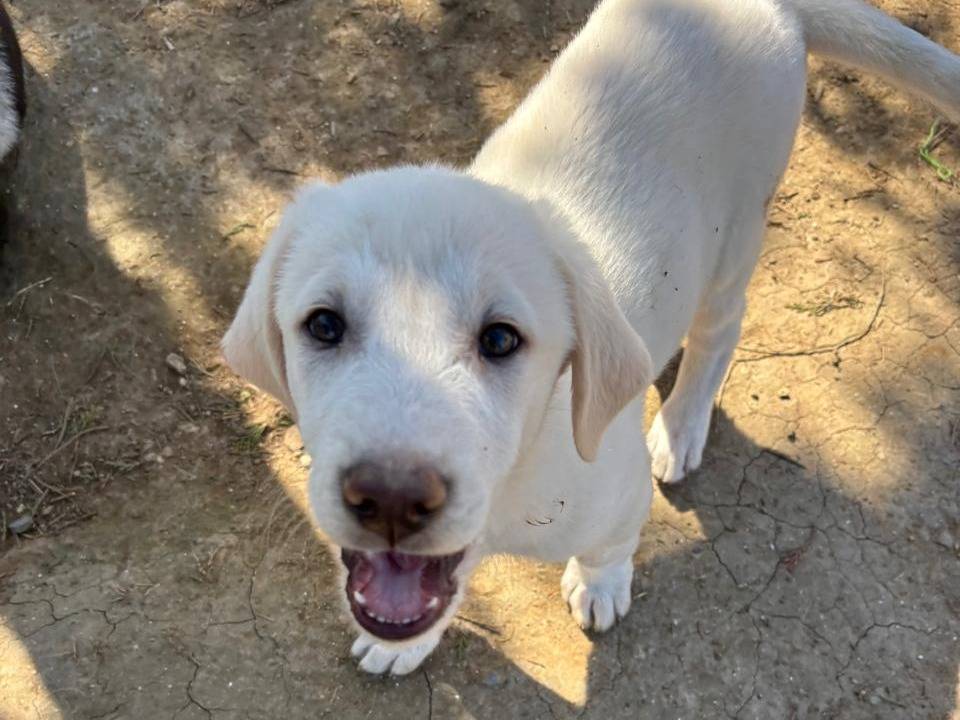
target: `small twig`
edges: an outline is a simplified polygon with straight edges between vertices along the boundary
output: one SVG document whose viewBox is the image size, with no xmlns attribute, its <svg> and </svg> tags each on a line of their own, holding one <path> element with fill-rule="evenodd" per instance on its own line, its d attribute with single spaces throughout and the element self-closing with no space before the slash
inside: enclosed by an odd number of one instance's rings
<svg viewBox="0 0 960 720">
<path fill-rule="evenodd" d="M 255 225 L 248 223 L 240 223 L 230 230 L 223 235 L 223 239 L 228 239 L 242 232 L 247 229 L 255 229 Z"/>
<path fill-rule="evenodd" d="M 261 168 L 265 171 L 288 175 L 295 176 L 301 176 L 301 172 L 285 168 L 265 165 Z"/>
<path fill-rule="evenodd" d="M 69 478 L 73 478 L 79 459 L 79 445 L 75 442 L 73 446 L 71 463 L 66 475 Z"/>
<path fill-rule="evenodd" d="M 55 444 L 55 447 L 59 447 L 62 443 L 65 435 L 73 407 L 73 400 L 71 397 L 67 403 L 62 421 L 58 438 Z"/>
<path fill-rule="evenodd" d="M 106 464 L 113 468 L 118 472 L 122 474 L 125 474 L 137 469 L 146 463 L 142 460 L 131 463 L 126 463 L 110 461 L 106 461 Z"/>
<path fill-rule="evenodd" d="M 455 618 L 477 627 L 490 633 L 498 636 L 502 635 L 501 631 L 494 627 L 485 623 L 469 618 L 461 614 L 457 614 Z"/>
<path fill-rule="evenodd" d="M 34 471 L 49 461 L 63 450 L 71 445 L 85 435 L 97 432 L 108 430 L 110 426 L 102 425 L 82 430 L 73 435 L 62 444 L 57 447 L 45 456 L 38 462 L 31 466 L 31 471 Z"/>
<path fill-rule="evenodd" d="M 177 403 L 173 403 L 174 408 L 187 422 L 193 422 L 197 419 L 192 415 L 187 410 Z"/>
<path fill-rule="evenodd" d="M 253 135 L 242 123 L 238 123 L 238 128 L 243 135 L 254 145 L 259 146 L 260 144 L 258 140 Z"/>
<path fill-rule="evenodd" d="M 35 517 L 44 500 L 45 500 L 48 493 L 45 489 L 43 492 L 33 505 L 30 514 Z"/>
<path fill-rule="evenodd" d="M 807 469 L 804 465 L 798 461 L 781 452 L 768 448 L 764 448 L 763 452 L 794 466 L 801 469 Z"/>
<path fill-rule="evenodd" d="M 38 494 L 43 494 L 43 490 L 37 483 L 33 478 L 27 477 L 26 479 Z"/>
<path fill-rule="evenodd" d="M 49 356 L 49 362 L 50 368 L 55 380 L 57 388 L 58 394 L 61 397 L 63 397 L 63 389 L 56 368 L 53 356 Z"/>
<path fill-rule="evenodd" d="M 845 203 L 868 198 L 883 192 L 883 187 L 873 187 L 843 198 L 843 202 Z"/>
<path fill-rule="evenodd" d="M 102 306 L 79 295 L 67 292 L 66 296 L 82 303 L 91 308 L 95 313 L 101 315 L 105 313 Z"/>
<path fill-rule="evenodd" d="M 212 378 L 216 376 L 211 372 L 204 367 L 194 358 L 188 355 L 186 356 L 187 360 L 199 371 L 206 376 Z"/>
<path fill-rule="evenodd" d="M 885 176 L 889 179 L 899 182 L 899 179 L 884 168 L 874 162 L 870 161 L 867 164 L 870 168 L 879 173 Z"/>
<path fill-rule="evenodd" d="M 44 286 L 47 283 L 52 280 L 52 275 L 43 279 L 30 284 L 19 290 L 7 301 L 6 306 L 10 306 L 21 296 L 36 288 Z"/>
<path fill-rule="evenodd" d="M 92 511 L 70 519 L 57 526 L 57 530 L 62 530 L 89 519 L 96 517 L 97 513 Z M 55 523 L 51 523 L 52 526 Z"/>
<path fill-rule="evenodd" d="M 82 385 L 86 386 L 90 384 L 97 374 L 104 360 L 109 352 L 109 348 L 102 351 L 93 365 L 87 377 Z"/>
<path fill-rule="evenodd" d="M 823 346 L 807 350 L 769 351 L 764 349 L 744 347 L 737 347 L 740 351 L 757 354 L 757 357 L 741 358 L 737 362 L 755 362 L 774 357 L 796 357 L 835 353 L 844 348 L 857 342 L 867 336 L 873 329 L 885 301 L 886 289 L 885 276 L 882 280 L 881 291 L 876 306 L 869 322 L 864 330 L 841 341 L 831 346 Z"/>
</svg>

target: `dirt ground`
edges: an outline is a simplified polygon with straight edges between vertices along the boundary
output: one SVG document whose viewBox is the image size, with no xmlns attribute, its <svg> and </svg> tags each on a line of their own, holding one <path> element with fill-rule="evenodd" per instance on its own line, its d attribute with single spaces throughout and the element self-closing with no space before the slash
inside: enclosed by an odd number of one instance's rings
<svg viewBox="0 0 960 720">
<path fill-rule="evenodd" d="M 281 409 L 238 381 L 219 362 L 217 346 L 257 253 L 290 191 L 310 175 L 329 179 L 396 162 L 465 163 L 540 75 L 589 12 L 588 0 L 190 0 L 18 0 L 9 3 L 29 64 L 29 120 L 10 194 L 14 220 L 0 266 L 0 713 L 3 720 L 46 718 L 574 718 L 960 718 L 960 186 L 940 180 L 916 152 L 936 115 L 873 79 L 813 60 L 808 105 L 791 168 L 772 209 L 768 241 L 751 290 L 745 334 L 718 406 L 703 468 L 680 487 L 658 495 L 636 559 L 633 611 L 610 635 L 589 637 L 575 627 L 557 593 L 561 568 L 501 558 L 481 568 L 457 622 L 422 671 L 402 680 L 365 677 L 354 667 L 331 558 L 303 518 L 302 491 L 308 460 Z M 954 0 L 883 0 L 885 10 L 960 51 L 960 5 Z M 960 144 L 954 135 L 935 151 L 946 165 L 960 169 Z M 181 374 L 167 366 L 170 352 L 185 359 Z"/>
</svg>

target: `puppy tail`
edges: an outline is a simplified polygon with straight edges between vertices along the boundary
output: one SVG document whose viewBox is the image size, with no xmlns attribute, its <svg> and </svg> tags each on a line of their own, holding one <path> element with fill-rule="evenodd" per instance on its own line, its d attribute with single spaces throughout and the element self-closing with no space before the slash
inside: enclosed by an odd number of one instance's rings
<svg viewBox="0 0 960 720">
<path fill-rule="evenodd" d="M 954 54 L 880 11 L 859 0 L 787 0 L 784 4 L 793 9 L 801 22 L 809 51 L 877 74 L 903 89 L 927 99 L 947 114 L 953 121 L 960 122 L 960 57 Z"/>
</svg>

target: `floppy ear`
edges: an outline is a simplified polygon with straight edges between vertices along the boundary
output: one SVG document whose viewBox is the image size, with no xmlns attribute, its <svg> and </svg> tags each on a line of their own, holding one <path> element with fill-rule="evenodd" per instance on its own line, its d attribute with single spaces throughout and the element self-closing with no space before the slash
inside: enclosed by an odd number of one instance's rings
<svg viewBox="0 0 960 720">
<path fill-rule="evenodd" d="M 222 351 L 228 365 L 239 375 L 281 401 L 296 419 L 295 409 L 288 387 L 282 338 L 275 311 L 276 285 L 280 269 L 294 234 L 288 223 L 282 223 L 272 236 L 255 267 L 236 315 L 221 344 Z"/>
<path fill-rule="evenodd" d="M 572 375 L 572 413 L 574 442 L 583 461 L 592 462 L 595 458 L 606 428 L 625 406 L 654 381 L 652 361 L 642 340 L 626 319 L 596 263 L 587 250 L 571 235 L 560 241 L 560 265 L 567 284 L 575 336 L 574 346 L 570 359 Z M 638 442 L 642 442 L 642 436 L 638 434 Z"/>
</svg>

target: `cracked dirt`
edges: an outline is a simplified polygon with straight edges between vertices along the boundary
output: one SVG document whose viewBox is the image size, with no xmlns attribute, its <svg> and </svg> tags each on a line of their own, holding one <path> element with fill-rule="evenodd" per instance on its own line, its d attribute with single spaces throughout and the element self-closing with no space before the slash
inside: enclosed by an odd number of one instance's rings
<svg viewBox="0 0 960 720">
<path fill-rule="evenodd" d="M 720 398 L 703 468 L 675 491 L 659 492 L 636 559 L 633 611 L 611 634 L 586 637 L 571 621 L 557 594 L 561 568 L 501 558 L 482 567 L 459 619 L 422 671 L 402 680 L 365 678 L 348 657 L 351 636 L 342 620 L 332 558 L 312 535 L 301 511 L 305 459 L 283 413 L 219 366 L 216 347 L 258 250 L 290 191 L 309 174 L 330 178 L 389 162 L 465 162 L 538 77 L 590 10 L 586 0 L 467 2 L 424 0 L 152 1 L 17 0 L 10 4 L 29 63 L 30 116 L 12 188 L 14 226 L 0 266 L 0 506 L 6 522 L 30 511 L 33 529 L 0 545 L 0 718 L 46 718 L 572 718 L 960 718 L 960 187 L 940 181 L 916 153 L 935 114 L 871 78 L 814 60 L 807 108 L 790 171 L 772 205 L 768 240 L 753 284 L 745 334 Z M 883 0 L 885 10 L 960 51 L 960 8 L 954 0 Z M 957 136 L 935 150 L 945 164 L 960 169 Z M 182 378 L 163 362 L 172 351 L 187 360 Z"/>
</svg>

